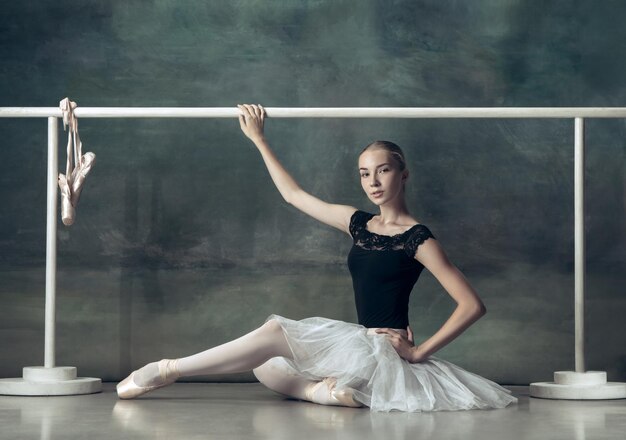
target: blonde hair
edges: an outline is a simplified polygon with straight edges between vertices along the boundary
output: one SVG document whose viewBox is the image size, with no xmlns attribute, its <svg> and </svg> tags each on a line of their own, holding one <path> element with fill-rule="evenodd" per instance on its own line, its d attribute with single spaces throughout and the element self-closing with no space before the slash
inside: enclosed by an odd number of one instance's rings
<svg viewBox="0 0 626 440">
<path fill-rule="evenodd" d="M 406 162 L 404 154 L 401 148 L 396 144 L 390 141 L 380 140 L 376 140 L 365 147 L 361 152 L 359 156 L 366 151 L 373 150 L 384 150 L 388 152 L 390 156 L 394 159 L 397 164 L 400 171 L 404 171 L 406 167 Z M 403 191 L 405 188 L 405 181 L 403 184 Z"/>
</svg>

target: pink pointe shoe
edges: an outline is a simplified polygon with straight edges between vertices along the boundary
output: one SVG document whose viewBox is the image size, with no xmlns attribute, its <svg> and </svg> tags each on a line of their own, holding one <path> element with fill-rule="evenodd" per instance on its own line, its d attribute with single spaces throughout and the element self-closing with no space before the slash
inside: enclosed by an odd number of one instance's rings
<svg viewBox="0 0 626 440">
<path fill-rule="evenodd" d="M 63 174 L 59 174 L 58 179 L 58 184 L 60 188 L 61 194 L 61 208 L 62 220 L 64 225 L 69 226 L 74 223 L 75 213 L 75 209 L 71 202 L 72 195 L 70 186 L 67 181 L 67 177 Z"/>
<path fill-rule="evenodd" d="M 158 362 L 158 369 L 162 383 L 156 385 L 143 387 L 136 384 L 134 378 L 137 370 L 133 371 L 130 375 L 118 384 L 116 388 L 119 398 L 124 399 L 132 399 L 140 396 L 146 393 L 171 384 L 175 382 L 180 376 L 177 367 L 177 363 L 178 359 L 163 359 Z"/>
<path fill-rule="evenodd" d="M 355 400 L 352 393 L 349 389 L 342 389 L 340 390 L 332 389 L 331 394 L 336 400 L 340 402 L 345 406 L 358 408 L 364 406 L 363 404 Z"/>
<path fill-rule="evenodd" d="M 59 173 L 58 180 L 58 184 L 61 191 L 61 211 L 63 224 L 69 226 L 74 223 L 76 214 L 76 209 L 85 180 L 87 176 L 90 172 L 95 162 L 95 153 L 89 152 L 82 154 L 82 144 L 78 131 L 78 121 L 73 111 L 77 107 L 76 103 L 69 100 L 69 98 L 64 98 L 59 104 L 63 114 L 63 124 L 64 130 L 69 126 L 67 149 L 66 175 Z"/>
<path fill-rule="evenodd" d="M 336 383 L 336 378 L 330 377 L 326 377 L 321 381 L 309 386 L 305 390 L 305 395 L 308 401 L 317 403 L 314 399 L 314 395 L 319 388 L 325 384 L 328 388 L 331 402 L 330 405 L 353 407 L 364 407 L 362 403 L 355 401 L 349 388 L 338 390 L 335 389 Z"/>
<path fill-rule="evenodd" d="M 91 152 L 88 152 L 80 158 L 80 162 L 72 172 L 71 203 L 75 208 L 78 204 L 79 199 L 86 178 L 93 166 L 96 158 L 95 154 Z"/>
</svg>

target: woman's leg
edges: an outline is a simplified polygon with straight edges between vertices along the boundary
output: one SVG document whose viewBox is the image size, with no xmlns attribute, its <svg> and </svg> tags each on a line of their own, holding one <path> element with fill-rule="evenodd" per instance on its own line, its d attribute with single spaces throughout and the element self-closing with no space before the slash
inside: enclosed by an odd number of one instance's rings
<svg viewBox="0 0 626 440">
<path fill-rule="evenodd" d="M 249 371 L 265 362 L 272 357 L 281 356 L 293 359 L 293 354 L 288 344 L 282 328 L 277 320 L 271 319 L 258 328 L 232 341 L 207 350 L 178 360 L 178 370 L 182 376 L 189 376 L 226 373 L 236 373 Z"/>
<path fill-rule="evenodd" d="M 318 381 L 311 380 L 299 375 L 295 375 L 280 365 L 272 359 L 252 370 L 258 381 L 268 388 L 281 394 L 294 398 L 302 400 L 308 400 L 306 393 L 307 388 L 315 385 Z"/>
<path fill-rule="evenodd" d="M 289 376 L 279 370 L 257 369 L 263 364 L 270 359 L 277 356 L 294 359 L 293 353 L 290 348 L 280 323 L 275 319 L 270 319 L 260 327 L 234 340 L 193 355 L 169 361 L 172 369 L 171 377 L 175 378 L 188 376 L 244 372 L 252 370 L 262 375 L 265 379 L 262 383 L 268 382 L 269 388 L 300 399 L 328 405 L 344 405 L 345 403 L 332 396 L 330 392 L 333 387 L 329 385 L 328 380 L 318 382 L 308 380 L 298 376 Z M 141 387 L 156 386 L 163 383 L 163 378 L 159 371 L 158 362 L 153 362 L 136 371 L 135 383 Z"/>
<path fill-rule="evenodd" d="M 303 376 L 296 374 L 285 366 L 271 359 L 253 370 L 253 372 L 259 381 L 268 388 L 281 394 L 298 399 L 325 405 L 360 407 L 364 405 L 354 400 L 351 393 L 351 389 L 340 390 L 339 395 L 330 393 L 334 388 L 334 378 L 326 378 L 321 381 L 310 380 Z"/>
<path fill-rule="evenodd" d="M 293 359 L 293 354 L 288 344 L 281 326 L 277 320 L 271 319 L 258 328 L 234 340 L 193 355 L 175 360 L 175 375 L 179 377 L 212 374 L 235 373 L 248 371 L 262 364 L 269 359 L 276 356 L 281 356 Z M 135 380 L 137 384 L 142 387 L 158 385 L 162 380 L 158 368 L 158 362 L 152 362 L 137 370 Z"/>
</svg>

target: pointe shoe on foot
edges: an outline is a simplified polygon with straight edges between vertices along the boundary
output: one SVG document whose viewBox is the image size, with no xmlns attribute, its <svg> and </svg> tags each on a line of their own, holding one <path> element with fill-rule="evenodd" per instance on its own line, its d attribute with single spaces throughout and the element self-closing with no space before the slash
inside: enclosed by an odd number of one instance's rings
<svg viewBox="0 0 626 440">
<path fill-rule="evenodd" d="M 137 385 L 134 379 L 137 370 L 133 371 L 130 375 L 116 386 L 118 396 L 122 399 L 132 399 L 140 396 L 146 393 L 171 384 L 177 380 L 180 376 L 177 367 L 177 363 L 178 359 L 163 359 L 158 362 L 158 369 L 162 383 L 155 385 L 142 387 L 142 386 Z"/>
<path fill-rule="evenodd" d="M 344 389 L 338 390 L 334 389 L 331 391 L 331 395 L 345 406 L 358 408 L 364 406 L 363 404 L 355 400 L 352 392 L 348 390 L 352 389 Z"/>
<path fill-rule="evenodd" d="M 348 388 L 340 390 L 335 389 L 337 379 L 333 377 L 326 377 L 321 381 L 306 387 L 305 392 L 306 399 L 312 402 L 328 405 L 355 407 L 361 407 L 364 405 L 354 400 L 352 395 Z M 325 384 L 328 390 L 328 397 L 322 401 L 314 397 L 318 389 Z"/>
</svg>

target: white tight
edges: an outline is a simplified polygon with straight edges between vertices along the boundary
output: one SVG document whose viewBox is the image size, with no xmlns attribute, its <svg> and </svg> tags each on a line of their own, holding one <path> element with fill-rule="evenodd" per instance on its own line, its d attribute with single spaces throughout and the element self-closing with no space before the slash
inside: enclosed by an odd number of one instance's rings
<svg viewBox="0 0 626 440">
<path fill-rule="evenodd" d="M 305 392 L 307 387 L 311 387 L 318 382 L 307 379 L 303 377 L 291 375 L 281 369 L 271 365 L 267 361 L 273 357 L 280 356 L 290 359 L 294 358 L 281 326 L 277 320 L 271 319 L 258 328 L 234 340 L 187 357 L 180 358 L 177 362 L 177 367 L 180 377 L 213 374 L 238 373 L 252 370 L 261 383 L 270 389 L 282 394 L 298 399 L 307 400 Z M 157 363 L 153 362 L 138 370 L 137 375 L 138 385 L 143 386 L 158 384 L 160 380 Z M 338 404 L 329 395 L 328 387 L 324 385 L 318 388 L 314 395 L 314 402 L 324 404 Z"/>
<path fill-rule="evenodd" d="M 178 370 L 182 376 L 191 376 L 209 374 L 237 373 L 248 371 L 260 366 L 272 357 L 281 356 L 293 359 L 293 354 L 288 344 L 279 322 L 273 319 L 266 322 L 260 327 L 234 340 L 201 352 L 178 360 Z"/>
<path fill-rule="evenodd" d="M 277 366 L 267 362 L 253 370 L 254 374 L 260 382 L 268 388 L 281 394 L 301 400 L 309 400 L 305 394 L 307 387 L 311 387 L 318 382 L 303 377 L 291 374 Z M 318 403 L 326 403 L 327 390 L 326 386 L 322 386 L 318 393 L 316 391 L 314 400 Z"/>
</svg>

